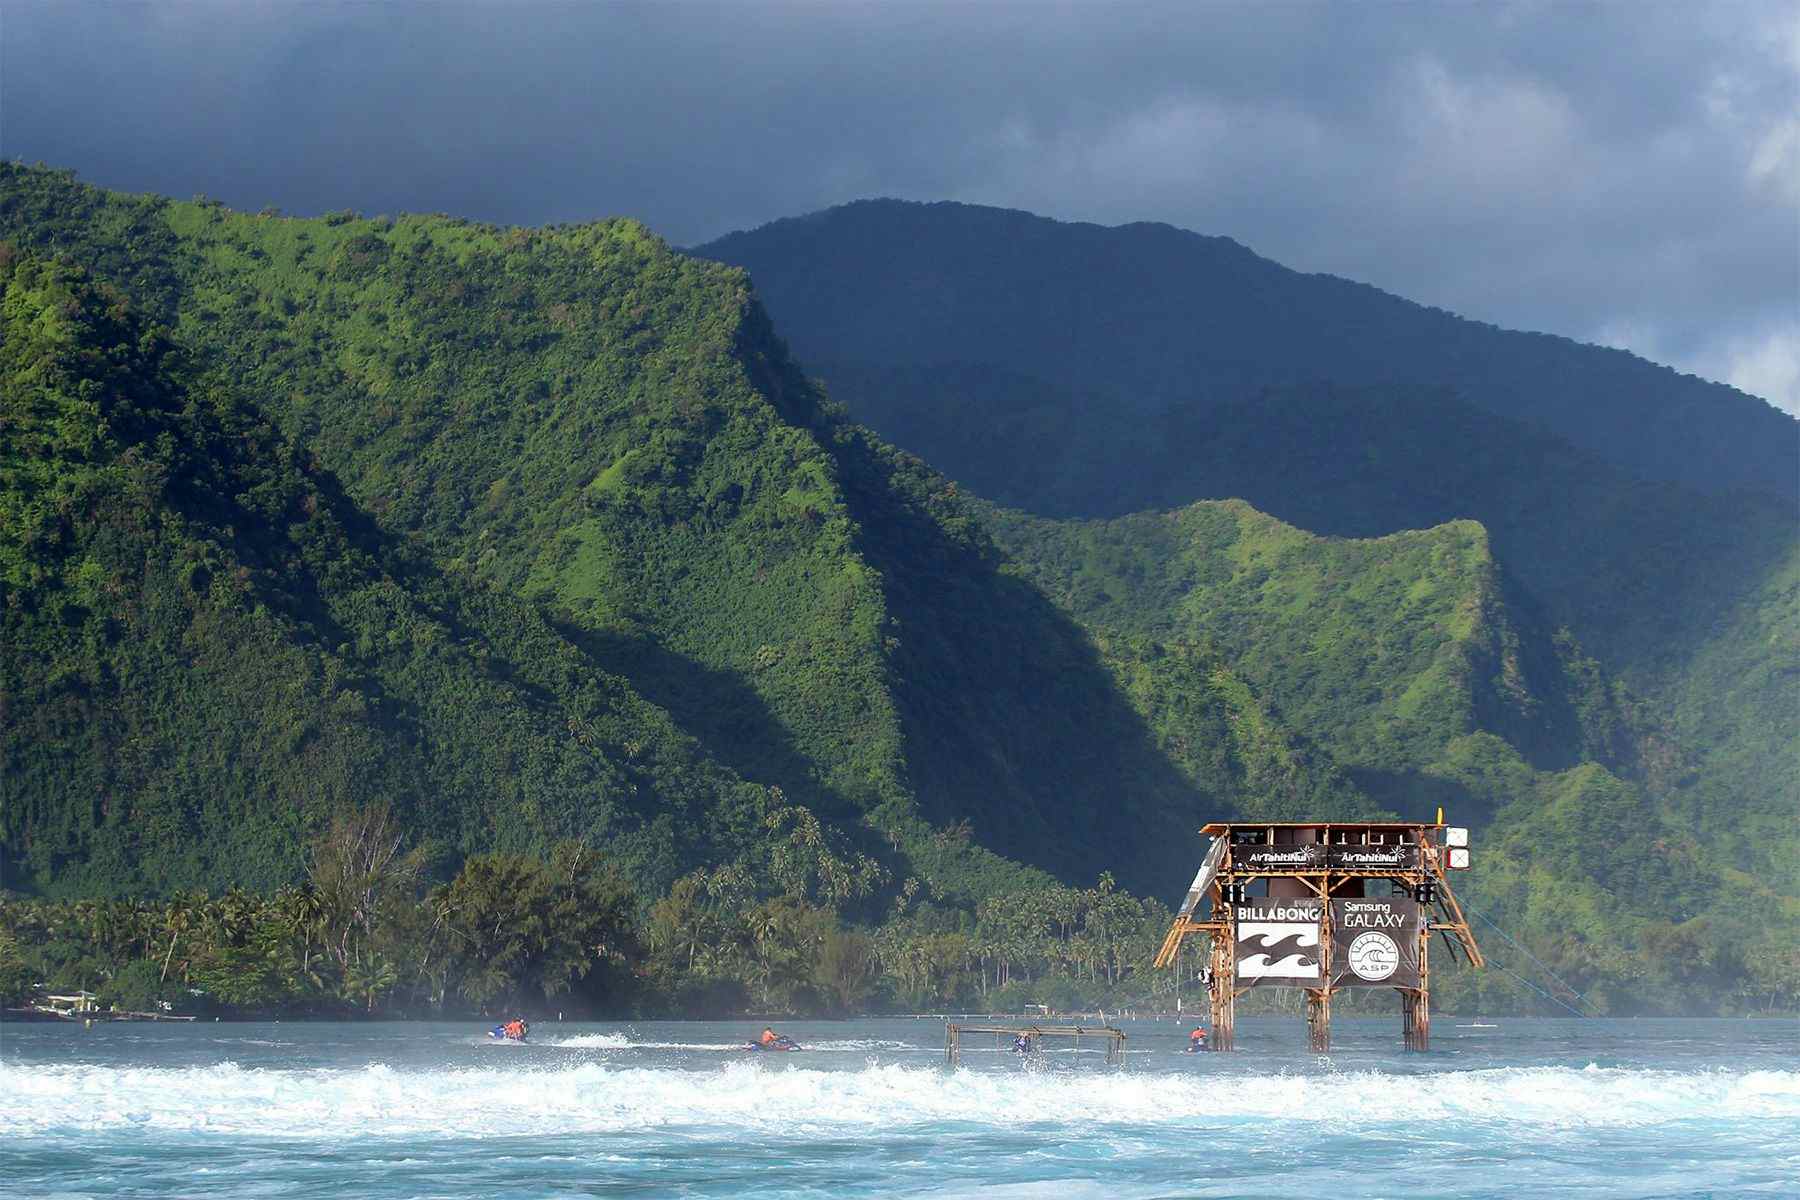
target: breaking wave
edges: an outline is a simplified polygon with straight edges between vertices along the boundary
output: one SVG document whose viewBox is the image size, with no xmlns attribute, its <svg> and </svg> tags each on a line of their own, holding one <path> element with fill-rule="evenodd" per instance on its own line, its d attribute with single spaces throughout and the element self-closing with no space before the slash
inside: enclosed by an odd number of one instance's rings
<svg viewBox="0 0 1800 1200">
<path fill-rule="evenodd" d="M 625 1033 L 600 1033 L 575 1035 L 566 1037 L 537 1039 L 539 1044 L 553 1046 L 571 1048 L 613 1049 L 632 1049 L 634 1044 Z"/>
<path fill-rule="evenodd" d="M 537 1044 L 578 1049 L 715 1051 L 740 1051 L 746 1048 L 747 1041 L 721 1042 L 681 1042 L 654 1040 L 635 1040 L 628 1033 L 610 1033 L 582 1034 L 542 1040 Z M 864 1039 L 829 1039 L 805 1042 L 805 1048 L 810 1051 L 907 1051 L 923 1053 L 941 1054 L 941 1050 L 890 1039 L 868 1038 Z"/>
<path fill-rule="evenodd" d="M 625 1067 L 615 1061 L 563 1066 L 417 1071 L 371 1066 L 354 1069 L 264 1070 L 230 1064 L 193 1069 L 0 1064 L 0 1136 L 14 1137 L 129 1128 L 267 1137 L 360 1136 L 424 1137 L 617 1132 L 641 1129 L 770 1130 L 823 1133 L 897 1129 L 946 1122 L 977 1126 L 1124 1124 L 1157 1127 L 1279 1121 L 1359 1128 L 1424 1121 L 1452 1121 L 1504 1130 L 1553 1127 L 1632 1128 L 1694 1120 L 1800 1120 L 1800 1072 L 1771 1070 L 1687 1072 L 1590 1067 L 1505 1068 L 1398 1076 L 1367 1072 L 1321 1075 L 1208 1075 L 987 1072 L 873 1064 L 861 1070 L 766 1069 L 762 1063 L 731 1062 L 707 1071 Z M 1407 1098 L 1402 1114 L 1389 1103 L 1370 1103 L 1383 1093 Z"/>
</svg>

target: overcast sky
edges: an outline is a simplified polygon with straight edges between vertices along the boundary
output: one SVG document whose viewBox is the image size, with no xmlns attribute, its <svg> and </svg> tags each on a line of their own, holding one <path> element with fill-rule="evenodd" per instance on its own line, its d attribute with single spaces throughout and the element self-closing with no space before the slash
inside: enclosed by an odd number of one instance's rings
<svg viewBox="0 0 1800 1200">
<path fill-rule="evenodd" d="M 333 209 L 441 211 L 515 224 L 638 215 L 678 245 L 865 196 L 964 200 L 1107 224 L 1150 219 L 1233 238 L 1295 269 L 1333 272 L 1486 321 L 1610 344 L 1744 389 L 1800 413 L 1800 3 L 1071 5 L 783 4 L 135 4 L 0 0 L 0 155 L 73 167 L 93 183 L 307 214 Z"/>
</svg>

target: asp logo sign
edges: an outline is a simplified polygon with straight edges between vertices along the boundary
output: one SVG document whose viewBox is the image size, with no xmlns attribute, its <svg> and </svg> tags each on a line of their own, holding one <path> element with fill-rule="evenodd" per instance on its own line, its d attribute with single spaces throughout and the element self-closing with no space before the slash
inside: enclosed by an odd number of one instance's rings
<svg viewBox="0 0 1800 1200">
<path fill-rule="evenodd" d="M 1382 899 L 1334 899 L 1331 903 L 1332 941 L 1332 986 L 1370 986 L 1417 987 L 1420 983 L 1418 951 L 1422 917 L 1420 904 L 1409 898 Z"/>
<path fill-rule="evenodd" d="M 1350 944 L 1346 952 L 1349 969 L 1359 978 L 1369 982 L 1384 982 L 1395 974 L 1400 964 L 1399 947 L 1388 934 L 1376 931 L 1370 931 L 1358 935 Z"/>
</svg>

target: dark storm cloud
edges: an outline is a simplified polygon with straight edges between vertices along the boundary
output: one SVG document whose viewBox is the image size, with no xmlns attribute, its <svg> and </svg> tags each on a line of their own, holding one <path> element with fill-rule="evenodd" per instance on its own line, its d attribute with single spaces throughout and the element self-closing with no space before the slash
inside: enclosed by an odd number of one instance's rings
<svg viewBox="0 0 1800 1200">
<path fill-rule="evenodd" d="M 1800 408 L 1800 94 L 1800 14 L 1794 5 L 1098 5 L 160 6 L 7 3 L 0 13 L 0 153 L 75 167 L 96 183 L 304 212 L 431 210 L 520 224 L 637 214 L 680 244 L 866 195 L 964 199 L 1107 223 L 1149 219 L 1231 236 L 1295 268 L 1335 272 L 1496 323 L 1608 341 Z"/>
</svg>

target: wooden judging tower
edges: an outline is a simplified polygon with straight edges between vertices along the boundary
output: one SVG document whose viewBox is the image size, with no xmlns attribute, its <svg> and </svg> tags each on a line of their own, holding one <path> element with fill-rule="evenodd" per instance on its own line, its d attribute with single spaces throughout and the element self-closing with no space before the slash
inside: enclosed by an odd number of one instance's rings
<svg viewBox="0 0 1800 1200">
<path fill-rule="evenodd" d="M 1201 829 L 1213 842 L 1155 961 L 1159 969 L 1174 963 L 1185 937 L 1206 934 L 1207 950 L 1202 976 L 1210 996 L 1211 1050 L 1233 1049 L 1236 998 L 1255 987 L 1294 987 L 1306 991 L 1311 1048 L 1329 1050 L 1331 995 L 1346 987 L 1391 987 L 1401 994 L 1405 1048 L 1426 1051 L 1429 1039 L 1429 943 L 1440 933 L 1449 952 L 1480 968 L 1485 963 L 1445 872 L 1469 867 L 1468 831 L 1444 826 L 1440 809 L 1437 823 L 1213 823 Z"/>
</svg>

